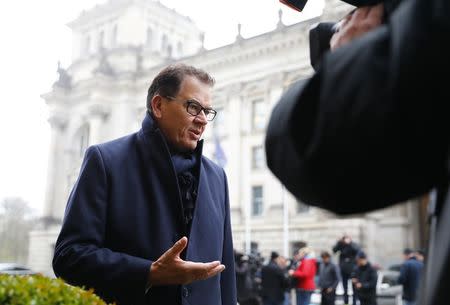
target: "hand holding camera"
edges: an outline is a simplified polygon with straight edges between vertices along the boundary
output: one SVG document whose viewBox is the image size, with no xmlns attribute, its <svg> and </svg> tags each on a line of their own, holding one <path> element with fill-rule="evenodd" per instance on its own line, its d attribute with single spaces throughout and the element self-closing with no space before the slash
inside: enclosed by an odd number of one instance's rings
<svg viewBox="0 0 450 305">
<path fill-rule="evenodd" d="M 358 8 L 346 16 L 342 21 L 338 23 L 337 30 L 332 36 L 330 42 L 330 49 L 333 50 L 349 42 L 354 39 L 359 37 L 373 29 L 377 27 L 382 23 L 384 12 L 384 7 L 383 3 L 372 6 L 367 6 Z"/>
<path fill-rule="evenodd" d="M 359 37 L 378 26 L 389 18 L 389 16 L 395 9 L 402 0 L 341 0 L 357 7 L 339 22 L 321 22 L 312 27 L 309 32 L 310 48 L 310 61 L 313 68 L 317 69 L 324 54 L 331 49 L 332 50 L 349 42 L 355 38 Z M 289 7 L 301 12 L 306 4 L 307 0 L 278 0 Z"/>
</svg>

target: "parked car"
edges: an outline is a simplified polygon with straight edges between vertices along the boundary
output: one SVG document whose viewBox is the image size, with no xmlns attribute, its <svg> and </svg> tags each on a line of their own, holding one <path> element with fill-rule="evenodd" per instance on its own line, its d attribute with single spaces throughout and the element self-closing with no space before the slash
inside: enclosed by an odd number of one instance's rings
<svg viewBox="0 0 450 305">
<path fill-rule="evenodd" d="M 377 305 L 393 305 L 398 304 L 399 298 L 401 299 L 402 291 L 402 285 L 398 284 L 398 280 L 400 273 L 399 271 L 391 270 L 381 270 L 378 272 L 377 291 Z"/>
<path fill-rule="evenodd" d="M 15 263 L 0 263 L 0 274 L 22 275 L 31 275 L 36 274 L 38 273 L 34 271 L 27 267 L 26 266 Z"/>
</svg>

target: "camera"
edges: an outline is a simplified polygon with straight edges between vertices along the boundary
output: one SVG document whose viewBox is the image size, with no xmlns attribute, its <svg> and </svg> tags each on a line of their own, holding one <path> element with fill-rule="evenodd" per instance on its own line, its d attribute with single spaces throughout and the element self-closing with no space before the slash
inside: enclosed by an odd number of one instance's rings
<svg viewBox="0 0 450 305">
<path fill-rule="evenodd" d="M 334 33 L 339 30 L 339 22 L 321 22 L 311 27 L 309 32 L 310 52 L 310 59 L 311 65 L 316 71 L 323 56 L 330 48 L 330 40 Z M 366 6 L 371 6 L 383 2 L 384 8 L 384 23 L 402 0 L 341 0 L 344 2 L 357 7 Z M 307 0 L 278 0 L 282 3 L 293 9 L 301 12 L 306 4 Z"/>
</svg>

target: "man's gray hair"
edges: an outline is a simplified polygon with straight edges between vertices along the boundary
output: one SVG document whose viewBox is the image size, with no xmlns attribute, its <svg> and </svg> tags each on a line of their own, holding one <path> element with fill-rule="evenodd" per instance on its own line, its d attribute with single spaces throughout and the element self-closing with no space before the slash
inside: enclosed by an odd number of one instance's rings
<svg viewBox="0 0 450 305">
<path fill-rule="evenodd" d="M 165 68 L 161 71 L 158 74 L 153 80 L 148 90 L 146 105 L 149 112 L 151 112 L 151 102 L 153 98 L 157 94 L 164 97 L 175 97 L 178 93 L 182 82 L 186 76 L 192 76 L 196 78 L 202 82 L 214 87 L 215 81 L 213 77 L 203 70 L 181 63 L 176 64 L 170 65 Z"/>
</svg>

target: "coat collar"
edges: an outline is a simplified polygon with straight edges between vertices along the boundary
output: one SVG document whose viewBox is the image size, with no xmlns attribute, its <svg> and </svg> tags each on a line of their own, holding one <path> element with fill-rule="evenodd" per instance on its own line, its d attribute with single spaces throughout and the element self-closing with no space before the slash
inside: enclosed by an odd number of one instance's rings
<svg viewBox="0 0 450 305">
<path fill-rule="evenodd" d="M 142 128 L 138 134 L 139 141 L 138 147 L 143 160 L 143 171 L 150 182 L 154 174 L 158 176 L 162 183 L 168 189 L 167 195 L 169 198 L 169 202 L 173 203 L 173 211 L 182 232 L 187 235 L 187 227 L 184 222 L 183 206 L 182 202 L 176 174 L 171 157 L 170 148 L 163 134 L 148 111 L 142 123 Z M 200 203 L 204 199 L 202 194 L 205 182 L 207 181 L 202 162 L 202 156 L 203 140 L 200 140 L 194 152 L 198 157 L 197 165 L 199 174 L 198 191 L 198 195 L 195 206 L 193 218 L 194 223 L 196 215 L 202 207 Z"/>
</svg>

